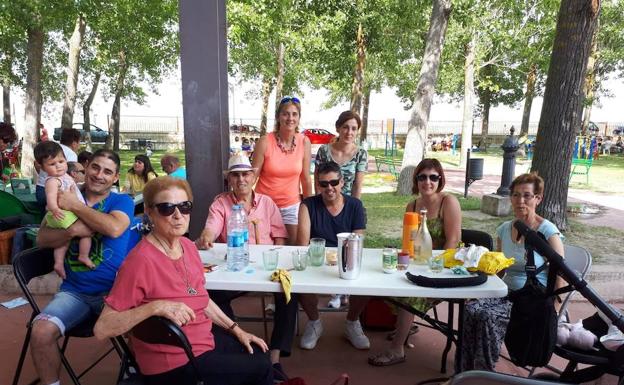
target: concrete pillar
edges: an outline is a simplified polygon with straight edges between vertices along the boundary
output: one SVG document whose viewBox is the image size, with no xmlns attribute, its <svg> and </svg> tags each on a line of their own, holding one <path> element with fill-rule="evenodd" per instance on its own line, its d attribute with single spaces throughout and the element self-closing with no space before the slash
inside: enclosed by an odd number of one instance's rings
<svg viewBox="0 0 624 385">
<path fill-rule="evenodd" d="M 227 168 L 227 159 L 229 152 L 229 134 L 226 32 L 226 11 L 225 0 L 198 1 L 194 0 L 179 0 L 179 18 L 181 53 L 181 64 L 185 146 L 187 173 L 194 195 L 194 209 L 191 217 L 190 234 L 192 238 L 197 238 L 204 226 L 210 204 L 215 196 L 224 190 L 223 169 Z"/>
</svg>

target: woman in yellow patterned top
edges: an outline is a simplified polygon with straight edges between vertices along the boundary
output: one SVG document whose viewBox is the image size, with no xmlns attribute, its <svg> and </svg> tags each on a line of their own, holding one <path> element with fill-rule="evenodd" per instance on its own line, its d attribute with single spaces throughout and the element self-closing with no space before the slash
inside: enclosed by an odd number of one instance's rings
<svg viewBox="0 0 624 385">
<path fill-rule="evenodd" d="M 453 195 L 442 192 L 445 184 L 445 177 L 443 169 L 438 159 L 423 159 L 414 170 L 412 192 L 418 197 L 413 201 L 407 204 L 406 212 L 418 212 L 423 209 L 427 209 L 427 227 L 431 233 L 433 249 L 447 249 L 457 247 L 461 237 L 461 210 L 458 200 Z M 403 309 L 397 309 L 397 318 L 396 331 L 390 346 L 387 350 L 369 357 L 369 364 L 376 366 L 386 366 L 396 364 L 405 361 L 404 344 L 408 336 L 414 318 L 413 314 Z M 425 311 L 433 304 L 430 298 L 401 298 L 401 301 L 421 311 Z"/>
<path fill-rule="evenodd" d="M 140 154 L 135 156 L 133 167 L 129 169 L 123 191 L 131 195 L 142 193 L 144 187 L 147 182 L 157 177 L 157 175 L 152 166 L 149 157 L 143 154 Z"/>
</svg>

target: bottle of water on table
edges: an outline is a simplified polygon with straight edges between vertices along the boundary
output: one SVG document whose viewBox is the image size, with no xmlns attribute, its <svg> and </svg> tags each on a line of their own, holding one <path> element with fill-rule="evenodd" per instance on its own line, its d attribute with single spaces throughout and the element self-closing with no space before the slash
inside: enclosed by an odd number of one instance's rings
<svg viewBox="0 0 624 385">
<path fill-rule="evenodd" d="M 227 223 L 227 267 L 229 271 L 241 271 L 246 265 L 244 251 L 244 234 L 241 225 L 242 222 L 240 213 L 241 209 L 239 205 L 234 205 L 232 208 L 232 213 Z"/>
<path fill-rule="evenodd" d="M 243 234 L 244 241 L 243 250 L 245 263 L 245 267 L 249 265 L 250 254 L 249 253 L 249 224 L 247 216 L 243 205 L 239 205 L 240 209 L 239 211 L 240 215 L 239 219 L 240 223 L 241 231 Z"/>
</svg>

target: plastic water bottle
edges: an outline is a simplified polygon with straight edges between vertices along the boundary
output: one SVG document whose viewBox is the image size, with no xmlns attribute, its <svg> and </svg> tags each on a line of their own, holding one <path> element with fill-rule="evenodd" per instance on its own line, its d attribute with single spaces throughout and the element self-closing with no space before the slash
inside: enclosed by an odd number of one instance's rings
<svg viewBox="0 0 624 385">
<path fill-rule="evenodd" d="M 249 265 L 250 254 L 249 253 L 249 224 L 247 216 L 244 207 L 240 205 L 240 227 L 243 234 L 244 242 L 243 247 L 244 259 L 244 263 L 245 267 Z"/>
<path fill-rule="evenodd" d="M 239 271 L 246 267 L 244 253 L 244 234 L 241 227 L 241 217 L 240 213 L 241 209 L 239 205 L 234 205 L 232 208 L 232 214 L 228 220 L 227 225 L 227 268 L 231 271 Z"/>
</svg>

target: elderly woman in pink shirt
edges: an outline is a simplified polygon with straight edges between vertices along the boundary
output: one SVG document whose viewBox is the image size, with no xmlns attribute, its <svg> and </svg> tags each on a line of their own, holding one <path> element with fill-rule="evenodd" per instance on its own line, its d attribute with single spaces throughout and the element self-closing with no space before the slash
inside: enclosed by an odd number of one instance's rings
<svg viewBox="0 0 624 385">
<path fill-rule="evenodd" d="M 284 245 L 288 237 L 288 233 L 284 225 L 279 209 L 270 197 L 254 192 L 252 188 L 255 180 L 255 170 L 251 165 L 248 158 L 241 154 L 233 154 L 229 160 L 228 169 L 224 171 L 231 191 L 220 194 L 216 197 L 210 207 L 205 227 L 200 236 L 196 241 L 197 248 L 206 249 L 213 247 L 213 242 L 227 243 L 227 224 L 233 205 L 242 205 L 247 215 L 249 223 L 249 244 L 265 244 Z M 270 343 L 270 354 L 272 365 L 278 369 L 275 374 L 276 380 L 283 371 L 279 362 L 280 356 L 289 356 L 294 335 L 298 305 L 296 296 L 292 296 L 290 302 L 286 303 L 284 293 L 275 293 L 275 306 L 274 325 Z M 211 299 L 227 314 L 233 318 L 233 311 L 230 304 L 231 300 L 241 295 L 237 291 L 210 290 Z"/>
</svg>

